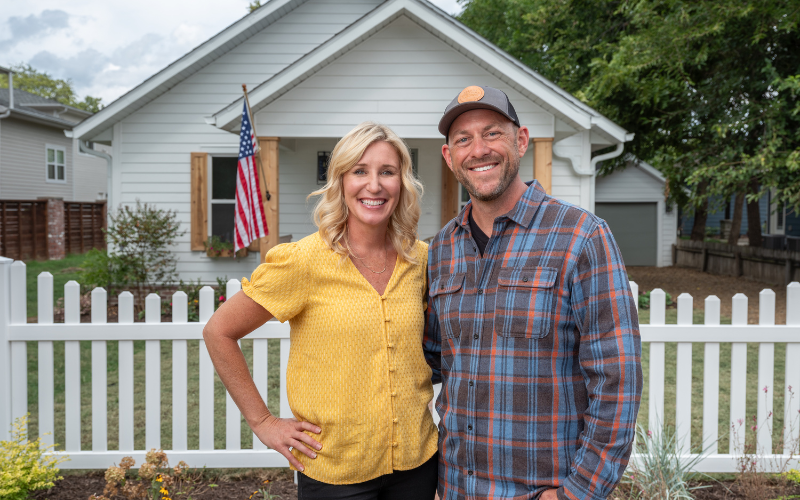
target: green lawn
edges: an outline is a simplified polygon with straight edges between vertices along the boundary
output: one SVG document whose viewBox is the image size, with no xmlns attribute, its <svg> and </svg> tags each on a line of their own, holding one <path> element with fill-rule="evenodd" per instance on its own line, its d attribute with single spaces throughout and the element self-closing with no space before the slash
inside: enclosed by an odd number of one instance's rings
<svg viewBox="0 0 800 500">
<path fill-rule="evenodd" d="M 54 289 L 54 305 L 59 298 L 63 298 L 64 290 L 64 285 L 71 280 L 79 281 L 80 268 L 83 264 L 86 254 L 70 254 L 65 258 L 60 260 L 44 261 L 31 261 L 25 262 L 27 269 L 27 315 L 29 318 L 38 316 L 38 299 L 37 293 L 38 289 L 37 280 L 40 273 L 47 271 L 53 275 Z"/>
<path fill-rule="evenodd" d="M 134 449 L 145 449 L 145 341 L 134 341 Z M 198 429 L 199 425 L 199 355 L 199 341 L 188 341 L 188 449 L 197 449 L 199 445 Z M 172 341 L 161 341 L 161 406 L 162 416 L 161 425 L 162 447 L 169 450 L 172 446 Z M 108 449 L 118 449 L 118 395 L 118 342 L 109 340 L 107 349 L 108 371 L 108 420 Z M 81 342 L 81 437 L 82 449 L 91 450 L 91 342 Z M 64 342 L 54 342 L 55 370 L 55 427 L 54 438 L 59 450 L 64 448 Z M 28 342 L 28 407 L 30 414 L 29 429 L 31 437 L 38 434 L 38 398 L 37 343 Z M 268 407 L 275 415 L 279 411 L 279 340 L 269 340 L 268 345 Z M 225 449 L 225 390 L 219 378 L 215 375 L 215 448 Z M 252 448 L 252 433 L 242 419 L 242 448 Z M 252 340 L 244 339 L 242 343 L 242 348 L 252 371 Z"/>
</svg>

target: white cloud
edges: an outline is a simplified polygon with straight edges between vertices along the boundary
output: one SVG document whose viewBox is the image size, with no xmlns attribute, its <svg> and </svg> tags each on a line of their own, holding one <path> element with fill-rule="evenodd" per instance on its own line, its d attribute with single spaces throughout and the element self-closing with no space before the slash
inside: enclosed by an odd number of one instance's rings
<svg viewBox="0 0 800 500">
<path fill-rule="evenodd" d="M 101 97 L 106 104 L 111 102 L 245 15 L 250 0 L 195 0 L 190 4 L 176 0 L 139 0 L 135 2 L 110 2 L 102 0 L 40 0 L 36 2 L 4 1 L 0 16 L 0 33 L 11 33 L 11 38 L 0 39 L 0 67 L 25 62 L 58 78 L 72 79 L 77 94 Z M 461 10 L 456 0 L 432 0 L 434 4 L 451 14 Z"/>
</svg>

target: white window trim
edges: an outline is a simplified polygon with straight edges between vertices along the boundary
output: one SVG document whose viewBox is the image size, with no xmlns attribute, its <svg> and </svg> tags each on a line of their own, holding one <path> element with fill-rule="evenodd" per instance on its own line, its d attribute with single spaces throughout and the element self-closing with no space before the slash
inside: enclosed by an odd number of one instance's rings
<svg viewBox="0 0 800 500">
<path fill-rule="evenodd" d="M 220 199 L 216 200 L 212 198 L 213 188 L 213 164 L 214 158 L 238 158 L 238 153 L 234 153 L 232 154 L 209 154 L 210 161 L 207 162 L 207 197 L 208 201 L 207 212 L 208 216 L 207 233 L 206 238 L 210 238 L 212 234 L 213 220 L 213 215 L 212 204 L 235 204 L 235 199 Z"/>
<path fill-rule="evenodd" d="M 63 184 L 67 184 L 67 153 L 65 147 L 51 144 L 45 144 L 45 167 L 44 171 L 45 175 L 45 181 L 48 183 Z M 50 179 L 48 173 L 48 163 L 49 165 L 47 154 L 49 149 L 53 149 L 55 151 L 62 151 L 64 154 L 64 180 L 57 180 L 58 162 L 55 163 L 56 167 L 55 176 L 56 174 L 56 179 Z M 57 153 L 56 156 L 57 159 Z"/>
<path fill-rule="evenodd" d="M 778 227 L 778 205 L 774 200 L 775 194 L 775 190 L 771 189 L 769 193 L 769 234 L 784 235 L 786 226 L 786 206 L 783 207 L 783 224 Z"/>
</svg>

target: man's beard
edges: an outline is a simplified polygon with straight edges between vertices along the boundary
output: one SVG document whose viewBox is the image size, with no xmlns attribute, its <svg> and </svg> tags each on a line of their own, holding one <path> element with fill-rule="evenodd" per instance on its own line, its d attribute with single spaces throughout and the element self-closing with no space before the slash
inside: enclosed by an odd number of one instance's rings
<svg viewBox="0 0 800 500">
<path fill-rule="evenodd" d="M 466 163 L 460 168 L 454 169 L 454 173 L 457 179 L 466 189 L 472 199 L 484 202 L 490 202 L 495 200 L 502 196 L 518 174 L 520 161 L 518 156 L 509 159 L 504 162 L 502 158 L 499 154 L 494 153 L 479 159 L 472 160 Z M 466 171 L 472 165 L 486 162 L 497 163 L 497 168 L 503 168 L 503 174 L 498 184 L 493 190 L 488 193 L 480 193 L 468 178 Z"/>
</svg>

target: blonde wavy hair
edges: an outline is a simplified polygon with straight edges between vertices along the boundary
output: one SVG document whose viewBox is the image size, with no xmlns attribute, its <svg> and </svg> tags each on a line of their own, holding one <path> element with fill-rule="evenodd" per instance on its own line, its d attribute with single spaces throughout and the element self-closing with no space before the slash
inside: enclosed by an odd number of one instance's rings
<svg viewBox="0 0 800 500">
<path fill-rule="evenodd" d="M 324 187 L 311 193 L 308 197 L 319 196 L 313 214 L 313 219 L 322 238 L 330 248 L 344 259 L 348 255 L 347 222 L 349 211 L 344 198 L 343 187 L 343 177 L 361 158 L 368 146 L 378 141 L 386 141 L 397 151 L 400 161 L 401 192 L 399 202 L 391 216 L 387 230 L 391 242 L 400 258 L 411 263 L 418 263 L 413 251 L 417 236 L 417 226 L 420 215 L 420 201 L 423 191 L 423 187 L 413 174 L 411 158 L 406 144 L 387 126 L 368 121 L 360 124 L 343 137 L 336 145 L 331 155 L 327 172 L 327 182 Z"/>
</svg>

